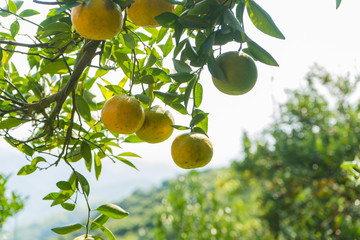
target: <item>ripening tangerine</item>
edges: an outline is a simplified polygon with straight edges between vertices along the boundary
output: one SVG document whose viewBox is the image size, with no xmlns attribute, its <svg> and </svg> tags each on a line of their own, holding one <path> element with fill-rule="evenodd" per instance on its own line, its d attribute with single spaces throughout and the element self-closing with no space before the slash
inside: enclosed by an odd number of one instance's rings
<svg viewBox="0 0 360 240">
<path fill-rule="evenodd" d="M 175 138 L 172 144 L 171 149 L 171 153 L 173 160 L 175 164 L 182 168 L 186 169 L 190 169 L 202 167 L 206 165 L 211 161 L 213 154 L 213 147 L 209 139 L 206 135 L 199 133 L 187 133 L 179 135 Z"/>
<path fill-rule="evenodd" d="M 108 99 L 104 105 L 101 112 L 101 119 L 104 125 L 109 131 L 120 134 L 130 134 L 134 133 L 140 129 L 144 122 L 145 114 L 140 102 L 133 97 L 128 96 L 124 95 L 116 95 Z"/>
<path fill-rule="evenodd" d="M 231 95 L 239 95 L 244 94 L 251 90 L 254 86 L 257 80 L 257 69 L 256 65 L 254 61 L 251 57 L 244 53 L 234 52 L 236 51 L 232 51 L 221 54 L 217 57 L 215 63 L 217 67 L 222 73 L 222 74 L 216 77 L 212 76 L 213 83 L 218 90 L 226 94 Z"/>
<path fill-rule="evenodd" d="M 166 0 L 135 0 L 135 3 L 132 4 L 128 10 L 128 15 L 134 24 L 144 27 L 155 27 L 159 26 L 158 22 L 155 19 L 155 17 L 165 12 L 173 12 L 174 10 L 174 5 L 165 1 Z"/>
<path fill-rule="evenodd" d="M 159 143 L 164 141 L 172 135 L 173 129 L 172 125 L 174 125 L 174 119 L 170 111 L 165 110 L 159 106 L 155 106 L 145 110 L 145 119 L 144 123 L 140 129 L 135 134 L 142 140 L 149 143 Z"/>
<path fill-rule="evenodd" d="M 71 14 L 71 20 L 74 27 L 79 34 L 83 37 L 88 39 L 99 40 L 105 40 L 110 39 L 115 36 L 121 31 L 123 23 L 123 19 L 120 6 L 116 4 L 111 0 L 91 0 L 87 5 L 84 1 L 79 5 L 73 8 Z"/>
</svg>

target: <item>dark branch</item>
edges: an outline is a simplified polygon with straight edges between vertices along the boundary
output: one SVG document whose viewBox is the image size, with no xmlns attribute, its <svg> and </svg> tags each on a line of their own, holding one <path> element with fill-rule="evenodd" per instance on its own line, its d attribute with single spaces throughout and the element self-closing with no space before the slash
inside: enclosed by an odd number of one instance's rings
<svg viewBox="0 0 360 240">
<path fill-rule="evenodd" d="M 35 3 L 46 5 L 61 5 L 66 3 L 64 2 L 58 2 L 60 1 L 51 2 L 45 1 L 33 0 L 34 4 Z"/>
<path fill-rule="evenodd" d="M 16 46 L 28 47 L 29 48 L 34 48 L 38 47 L 43 48 L 54 48 L 51 46 L 47 43 L 38 43 L 32 44 L 16 42 L 14 41 L 10 41 L 0 40 L 0 44 L 4 44 Z"/>
</svg>

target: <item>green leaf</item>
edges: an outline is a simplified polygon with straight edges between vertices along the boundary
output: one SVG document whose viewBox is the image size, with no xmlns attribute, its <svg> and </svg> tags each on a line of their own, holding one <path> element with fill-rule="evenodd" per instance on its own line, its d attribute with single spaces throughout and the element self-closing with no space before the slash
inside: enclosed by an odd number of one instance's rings
<svg viewBox="0 0 360 240">
<path fill-rule="evenodd" d="M 27 9 L 23 11 L 19 14 L 21 17 L 28 17 L 40 14 L 38 11 L 31 9 Z"/>
<path fill-rule="evenodd" d="M 95 174 L 97 181 L 99 178 L 101 173 L 102 167 L 101 158 L 97 155 L 96 154 L 94 159 L 95 167 Z"/>
<path fill-rule="evenodd" d="M 9 0 L 8 5 L 8 10 L 11 12 L 16 13 L 18 9 L 15 3 L 11 0 Z"/>
<path fill-rule="evenodd" d="M 198 107 L 201 105 L 203 94 L 203 88 L 201 84 L 199 83 L 197 83 L 195 87 L 194 97 L 195 95 L 194 102 L 195 106 Z"/>
<path fill-rule="evenodd" d="M 135 135 L 128 135 L 130 136 L 126 137 L 124 141 L 128 143 L 139 143 L 144 141 L 142 140 L 138 137 Z"/>
<path fill-rule="evenodd" d="M 245 5 L 243 1 L 240 1 L 240 4 L 239 2 L 236 8 L 236 18 L 241 22 L 243 22 L 244 11 L 246 6 Z"/>
<path fill-rule="evenodd" d="M 243 51 L 251 56 L 256 60 L 257 60 L 265 64 L 273 66 L 279 66 L 275 59 L 265 50 L 253 41 L 250 41 L 246 44 L 248 44 L 248 49 L 244 49 Z"/>
<path fill-rule="evenodd" d="M 90 226 L 90 230 L 94 230 L 99 228 L 98 224 L 99 225 L 103 226 L 107 221 L 108 221 L 109 217 L 103 214 L 101 214 L 95 218 L 92 222 Z"/>
<path fill-rule="evenodd" d="M 199 56 L 203 57 L 201 58 L 206 58 L 212 55 L 213 51 L 212 47 L 213 47 L 215 37 L 215 33 L 213 32 L 204 40 L 200 47 L 198 51 Z"/>
<path fill-rule="evenodd" d="M 75 209 L 75 204 L 69 203 L 61 203 L 61 205 L 65 210 L 72 211 Z"/>
<path fill-rule="evenodd" d="M 231 28 L 240 32 L 244 32 L 243 27 L 240 23 L 238 19 L 234 16 L 233 12 L 229 9 L 227 9 L 224 13 L 224 22 L 231 27 Z"/>
<path fill-rule="evenodd" d="M 172 104 L 168 105 L 180 113 L 184 115 L 187 115 L 188 114 L 187 110 L 184 105 L 183 105 L 179 103 L 170 103 Z"/>
<path fill-rule="evenodd" d="M 145 104 L 149 104 L 153 102 L 153 99 L 147 95 L 145 94 L 137 94 L 133 96 L 141 102 Z"/>
<path fill-rule="evenodd" d="M 51 205 L 51 206 L 55 206 L 63 203 L 69 199 L 70 197 L 69 195 L 65 194 L 59 194 L 57 198 L 55 199 L 54 200 Z"/>
<path fill-rule="evenodd" d="M 140 158 L 142 157 L 134 153 L 130 152 L 124 152 L 117 155 L 119 156 L 134 157 Z"/>
<path fill-rule="evenodd" d="M 129 166 L 137 170 L 138 170 L 134 164 L 128 160 L 124 158 L 119 156 L 115 156 L 115 158 L 119 160 Z"/>
<path fill-rule="evenodd" d="M 36 166 L 39 162 L 46 162 L 46 161 L 43 157 L 37 156 L 39 157 L 35 157 L 32 161 L 31 164 L 32 166 Z"/>
<path fill-rule="evenodd" d="M 20 25 L 18 21 L 14 21 L 10 26 L 10 32 L 13 38 L 14 37 L 18 34 L 18 33 L 20 29 Z"/>
<path fill-rule="evenodd" d="M 85 194 L 88 196 L 90 192 L 90 186 L 86 178 L 78 172 L 75 173 L 80 184 Z"/>
<path fill-rule="evenodd" d="M 205 29 L 209 27 L 210 27 L 210 21 L 209 21 L 207 16 L 186 15 L 182 15 L 178 20 L 181 25 L 185 28 L 194 29 Z"/>
<path fill-rule="evenodd" d="M 207 135 L 205 130 L 199 127 L 194 127 L 192 130 L 192 132 L 200 133 L 206 135 Z"/>
<path fill-rule="evenodd" d="M 336 0 L 336 9 L 338 9 L 342 1 L 343 0 Z"/>
<path fill-rule="evenodd" d="M 53 35 L 60 32 L 61 33 L 66 32 L 70 32 L 71 28 L 72 27 L 68 24 L 64 22 L 53 22 L 55 23 L 51 23 L 45 26 L 44 29 L 42 29 L 40 33 L 42 38 L 52 35 Z"/>
<path fill-rule="evenodd" d="M 185 28 L 179 23 L 178 23 L 175 25 L 175 29 L 174 36 L 176 44 L 178 44 L 180 41 L 181 37 L 183 34 L 185 30 Z"/>
<path fill-rule="evenodd" d="M 25 143 L 21 144 L 20 143 L 17 147 L 17 149 L 29 156 L 32 156 L 34 154 L 34 150 Z"/>
<path fill-rule="evenodd" d="M 186 88 L 184 95 L 184 102 L 185 108 L 187 108 L 191 93 L 197 80 L 196 78 L 193 78 L 189 83 Z"/>
<path fill-rule="evenodd" d="M 190 127 L 193 127 L 198 124 L 205 119 L 206 119 L 206 118 L 208 114 L 209 113 L 200 113 L 202 114 L 198 114 L 193 117 L 190 123 Z"/>
<path fill-rule="evenodd" d="M 256 27 L 261 31 L 264 33 L 277 38 L 284 39 L 285 39 L 284 35 L 281 32 L 277 27 L 272 19 L 268 13 L 262 8 L 253 0 L 246 0 L 245 3 L 246 3 L 247 11 L 251 20 Z"/>
<path fill-rule="evenodd" d="M 154 83 L 154 79 L 152 75 L 145 75 L 143 76 L 139 79 L 141 83 L 149 84 L 153 84 Z"/>
<path fill-rule="evenodd" d="M 151 67 L 155 64 L 157 59 L 153 53 L 153 50 L 148 58 L 147 62 L 145 66 L 145 68 L 147 68 Z"/>
<path fill-rule="evenodd" d="M 187 82 L 194 78 L 195 76 L 194 74 L 186 72 L 181 72 L 179 73 L 169 74 L 169 78 L 170 77 L 176 81 L 178 83 L 182 83 Z"/>
<path fill-rule="evenodd" d="M 174 66 L 176 71 L 179 72 L 183 72 L 190 73 L 192 70 L 192 68 L 187 64 L 186 63 L 176 59 L 173 59 Z"/>
<path fill-rule="evenodd" d="M 125 44 L 128 48 L 133 49 L 136 47 L 136 42 L 134 38 L 131 34 L 124 34 L 121 36 L 123 36 Z"/>
<path fill-rule="evenodd" d="M 56 192 L 52 192 L 54 193 L 50 193 L 46 195 L 43 199 L 44 200 L 55 200 L 58 196 L 59 198 L 60 193 Z"/>
<path fill-rule="evenodd" d="M 43 65 L 42 65 L 39 73 L 42 75 L 47 74 L 64 74 L 68 73 L 68 69 L 66 65 L 63 61 L 59 61 L 55 62 L 47 63 Z"/>
<path fill-rule="evenodd" d="M 117 219 L 121 219 L 128 216 L 129 214 L 129 213 L 125 211 L 125 210 L 118 206 L 114 204 L 106 204 L 102 205 L 96 209 L 99 212 L 111 218 Z"/>
<path fill-rule="evenodd" d="M 107 228 L 106 227 L 95 222 L 94 225 L 98 225 L 97 226 L 106 236 L 109 240 L 116 240 L 116 239 L 113 233 Z"/>
<path fill-rule="evenodd" d="M 155 17 L 155 20 L 162 26 L 168 28 L 174 28 L 177 21 L 179 17 L 176 14 L 168 12 L 165 12 Z"/>
<path fill-rule="evenodd" d="M 174 49 L 173 57 L 176 58 L 177 56 L 183 48 L 185 46 L 186 40 L 185 38 L 184 40 L 178 43 L 177 44 L 175 48 Z"/>
<path fill-rule="evenodd" d="M 110 91 L 115 93 L 118 94 L 122 95 L 126 94 L 126 91 L 121 87 L 117 85 L 107 85 L 104 87 L 110 90 Z M 109 96 L 110 98 L 112 95 L 112 93 L 110 93 Z M 103 87 L 100 85 L 99 85 L 99 86 Z"/>
<path fill-rule="evenodd" d="M 69 182 L 65 181 L 60 181 L 56 183 L 56 186 L 61 190 L 71 190 L 72 188 L 71 184 Z"/>
<path fill-rule="evenodd" d="M 190 128 L 190 127 L 178 125 L 171 125 L 172 127 L 178 130 L 189 130 Z"/>
<path fill-rule="evenodd" d="M 166 57 L 172 50 L 174 46 L 173 43 L 171 35 L 169 35 L 169 37 L 166 42 L 162 49 L 163 53 L 163 56 Z"/>
<path fill-rule="evenodd" d="M 82 117 L 87 121 L 91 121 L 91 113 L 90 108 L 88 104 L 85 99 L 81 96 L 80 95 L 76 95 L 76 106 L 81 116 Z"/>
<path fill-rule="evenodd" d="M 17 175 L 27 175 L 32 173 L 37 170 L 36 166 L 28 165 L 23 166 L 18 172 Z"/>
<path fill-rule="evenodd" d="M 18 11 L 22 6 L 24 2 L 24 1 L 19 0 L 15 0 L 14 2 L 17 8 Z"/>
<path fill-rule="evenodd" d="M 92 157 L 91 148 L 87 142 L 83 141 L 82 142 L 80 148 L 82 157 L 84 158 L 86 166 L 89 172 L 91 171 L 92 159 Z"/>
<path fill-rule="evenodd" d="M 168 32 L 168 28 L 164 27 L 161 27 L 156 40 L 157 43 L 161 42 L 161 40 L 165 37 L 167 32 Z"/>
<path fill-rule="evenodd" d="M 22 124 L 23 122 L 24 124 L 24 121 L 19 119 L 13 118 L 8 118 L 0 122 L 0 129 L 10 129 L 18 126 Z"/>
<path fill-rule="evenodd" d="M 65 235 L 76 231 L 82 228 L 83 227 L 82 225 L 78 223 L 79 224 L 74 224 L 61 227 L 59 227 L 51 229 L 54 232 L 61 235 Z"/>
<path fill-rule="evenodd" d="M 206 116 L 206 118 L 202 120 L 202 121 L 195 125 L 204 131 L 206 134 L 208 130 L 208 116 Z"/>
</svg>

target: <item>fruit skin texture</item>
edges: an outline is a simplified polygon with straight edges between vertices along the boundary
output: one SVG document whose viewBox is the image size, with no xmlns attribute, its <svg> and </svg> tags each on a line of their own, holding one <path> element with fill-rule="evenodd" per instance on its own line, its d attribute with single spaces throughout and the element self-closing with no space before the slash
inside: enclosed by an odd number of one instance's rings
<svg viewBox="0 0 360 240">
<path fill-rule="evenodd" d="M 227 52 L 222 54 L 216 58 L 216 65 L 222 72 L 219 77 L 212 76 L 213 83 L 218 90 L 226 94 L 231 95 L 241 95 L 246 93 L 251 90 L 254 86 L 257 80 L 257 68 L 252 58 L 247 55 L 243 53 L 233 52 Z"/>
<path fill-rule="evenodd" d="M 109 131 L 121 134 L 130 134 L 134 133 L 141 128 L 144 122 L 145 114 L 143 109 L 139 101 L 132 97 L 124 95 L 116 95 L 109 98 L 104 105 L 101 112 L 101 119 L 104 125 Z"/>
<path fill-rule="evenodd" d="M 72 9 L 71 16 L 72 23 L 78 33 L 83 37 L 88 39 L 99 40 L 103 40 L 110 39 L 119 33 L 122 29 L 123 19 L 120 6 L 116 4 L 110 0 L 91 0 L 89 4 L 84 3 L 84 2 L 77 6 Z"/>
<path fill-rule="evenodd" d="M 149 143 L 157 143 L 162 142 L 169 138 L 172 134 L 174 128 L 170 125 L 174 125 L 174 119 L 171 113 L 158 106 L 153 107 L 145 110 L 145 119 L 144 123 L 140 129 L 135 134 L 142 140 Z"/>
<path fill-rule="evenodd" d="M 172 157 L 176 165 L 182 168 L 187 169 L 197 168 L 202 167 L 208 164 L 212 158 L 213 154 L 213 147 L 210 141 L 204 134 L 196 133 L 186 133 L 180 135 L 175 138 L 172 144 L 171 151 Z"/>
<path fill-rule="evenodd" d="M 169 3 L 164 0 L 135 0 L 135 3 L 131 5 L 129 9 L 128 10 L 128 14 L 129 18 L 133 21 L 133 23 L 139 26 L 146 27 L 155 27 L 160 26 L 156 20 L 155 21 L 155 17 L 165 12 L 173 12 L 174 10 L 174 5 Z"/>
</svg>

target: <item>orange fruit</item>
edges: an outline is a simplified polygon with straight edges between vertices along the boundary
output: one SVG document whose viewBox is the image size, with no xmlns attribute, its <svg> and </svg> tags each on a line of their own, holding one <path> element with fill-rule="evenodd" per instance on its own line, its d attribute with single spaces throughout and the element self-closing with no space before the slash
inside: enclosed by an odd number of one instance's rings
<svg viewBox="0 0 360 240">
<path fill-rule="evenodd" d="M 215 62 L 217 69 L 221 71 L 218 77 L 212 76 L 213 83 L 218 90 L 226 94 L 231 95 L 239 95 L 244 94 L 251 90 L 254 86 L 257 80 L 257 68 L 253 59 L 249 56 L 243 53 L 235 52 L 227 52 L 222 54 L 217 57 Z"/>
<path fill-rule="evenodd" d="M 165 1 L 166 0 L 135 0 L 135 4 L 134 2 L 128 9 L 128 15 L 134 24 L 144 27 L 155 27 L 160 26 L 156 20 L 155 21 L 155 17 L 165 12 L 173 12 L 174 10 L 174 5 Z"/>
<path fill-rule="evenodd" d="M 149 143 L 157 143 L 162 142 L 169 138 L 172 135 L 173 129 L 172 125 L 174 124 L 174 119 L 172 115 L 169 111 L 165 111 L 164 109 L 159 106 L 155 106 L 145 110 L 145 119 L 144 123 L 140 129 L 135 134 L 142 140 Z"/>
<path fill-rule="evenodd" d="M 105 127 L 110 131 L 115 133 L 124 134 L 130 134 L 134 133 L 140 129 L 144 122 L 145 114 L 140 102 L 136 99 L 132 97 L 124 95 L 116 95 L 108 99 L 104 105 L 101 112 L 101 119 Z"/>
<path fill-rule="evenodd" d="M 72 9 L 71 16 L 72 23 L 77 32 L 83 37 L 88 39 L 99 40 L 104 40 L 109 39 L 113 37 L 119 33 L 122 29 L 123 19 L 120 6 L 116 4 L 111 0 L 89 0 L 91 1 L 87 4 L 84 2 L 77 6 Z"/>
<path fill-rule="evenodd" d="M 197 168 L 202 167 L 206 165 L 211 161 L 213 154 L 213 147 L 210 141 L 206 135 L 198 133 L 187 133 L 179 135 L 175 138 L 172 144 L 171 149 L 171 153 L 173 160 L 175 164 L 182 168 L 187 169 Z"/>
</svg>

